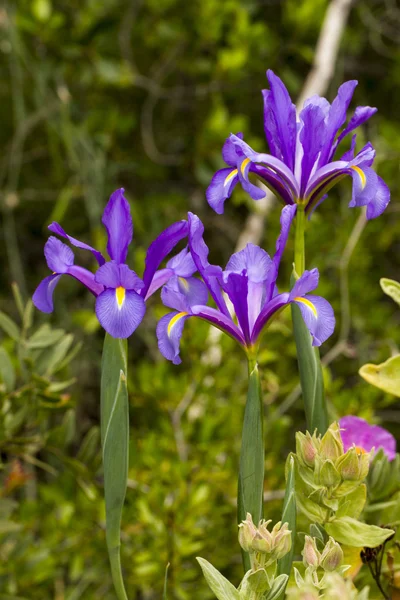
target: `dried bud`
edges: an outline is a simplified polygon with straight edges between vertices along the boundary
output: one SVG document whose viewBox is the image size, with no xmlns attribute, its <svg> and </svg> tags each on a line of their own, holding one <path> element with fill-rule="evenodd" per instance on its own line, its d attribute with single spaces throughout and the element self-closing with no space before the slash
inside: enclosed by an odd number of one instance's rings
<svg viewBox="0 0 400 600">
<path fill-rule="evenodd" d="M 317 451 L 315 440 L 311 436 L 309 432 L 306 432 L 306 434 L 300 433 L 302 432 L 297 432 L 296 437 L 296 453 L 302 463 L 307 466 L 313 467 L 315 463 L 315 458 Z"/>
<path fill-rule="evenodd" d="M 239 526 L 239 532 L 238 537 L 240 545 L 245 552 L 248 552 L 252 550 L 252 543 L 258 532 L 253 522 L 251 514 L 247 513 L 246 518 Z"/>
<path fill-rule="evenodd" d="M 322 553 L 321 559 L 321 563 L 322 568 L 326 571 L 335 571 L 341 564 L 343 560 L 343 552 L 339 544 L 331 537 L 325 547 Z"/>
<path fill-rule="evenodd" d="M 303 559 L 303 563 L 306 567 L 310 566 L 316 568 L 320 565 L 321 555 L 317 548 L 315 538 L 305 535 L 305 544 L 302 553 Z"/>
<path fill-rule="evenodd" d="M 340 434 L 340 429 L 338 423 L 333 423 L 325 434 L 321 440 L 319 452 L 320 457 L 324 459 L 330 459 L 334 461 L 340 457 L 344 452 L 342 440 Z"/>
</svg>

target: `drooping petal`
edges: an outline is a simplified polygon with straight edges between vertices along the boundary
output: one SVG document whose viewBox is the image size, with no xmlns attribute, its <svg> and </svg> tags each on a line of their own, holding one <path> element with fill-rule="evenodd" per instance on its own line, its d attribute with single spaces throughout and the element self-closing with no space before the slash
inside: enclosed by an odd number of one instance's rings
<svg viewBox="0 0 400 600">
<path fill-rule="evenodd" d="M 378 217 L 386 208 L 390 200 L 390 191 L 388 187 L 384 182 L 371 168 L 367 167 L 361 168 L 357 166 L 352 166 L 349 170 L 352 176 L 353 181 L 352 198 L 348 207 L 363 206 L 367 205 L 367 219 Z"/>
<path fill-rule="evenodd" d="M 48 227 L 49 230 L 56 234 L 69 240 L 72 245 L 78 248 L 88 250 L 93 254 L 97 261 L 100 266 L 104 264 L 105 260 L 101 252 L 98 251 L 85 243 L 78 240 L 68 235 L 62 227 L 56 222 L 52 222 Z"/>
<path fill-rule="evenodd" d="M 346 453 L 353 445 L 360 449 L 370 452 L 374 447 L 376 451 L 380 448 L 382 448 L 390 461 L 394 459 L 396 455 L 396 440 L 392 434 L 382 427 L 375 425 L 371 425 L 361 418 L 349 415 L 344 417 L 339 420 L 340 430 L 342 441 Z"/>
<path fill-rule="evenodd" d="M 149 247 L 146 255 L 144 275 L 143 274 L 144 287 L 141 292 L 142 297 L 146 297 L 147 295 L 154 276 L 161 263 L 177 244 L 188 235 L 188 225 L 187 221 L 183 220 L 172 224 L 166 229 L 153 241 Z"/>
<path fill-rule="evenodd" d="M 211 295 L 219 308 L 229 319 L 230 317 L 229 311 L 223 298 L 220 283 L 222 276 L 222 268 L 209 264 L 208 259 L 209 250 L 203 238 L 204 228 L 203 224 L 197 216 L 190 212 L 188 213 L 189 233 L 189 247 L 194 261 L 198 271 L 209 290 Z"/>
<path fill-rule="evenodd" d="M 293 300 L 297 296 L 302 296 L 314 290 L 318 285 L 319 277 L 319 273 L 317 268 L 310 270 L 306 270 L 301 276 L 295 283 L 290 293 L 290 300 Z"/>
<path fill-rule="evenodd" d="M 227 294 L 234 307 L 236 315 L 246 343 L 250 343 L 250 329 L 248 303 L 248 278 L 246 274 L 229 273 L 224 278 L 223 289 Z"/>
<path fill-rule="evenodd" d="M 102 221 L 107 231 L 108 238 L 107 251 L 111 259 L 118 263 L 124 263 L 127 257 L 128 247 L 132 240 L 133 234 L 133 224 L 129 204 L 124 195 L 124 189 L 122 188 L 115 191 L 110 197 L 103 214 Z"/>
<path fill-rule="evenodd" d="M 54 310 L 53 299 L 53 293 L 55 288 L 59 281 L 61 275 L 50 275 L 43 280 L 36 289 L 32 297 L 32 301 L 36 308 L 45 313 L 50 313 Z"/>
<path fill-rule="evenodd" d="M 47 241 L 44 248 L 44 253 L 49 269 L 55 273 L 60 274 L 66 273 L 69 267 L 73 265 L 74 261 L 74 254 L 70 248 L 52 235 Z"/>
<path fill-rule="evenodd" d="M 228 136 L 225 142 L 222 149 L 222 156 L 224 161 L 228 166 L 235 167 L 239 158 L 243 156 L 243 154 L 232 142 Z M 236 135 L 239 139 L 243 139 L 243 133 L 239 131 Z"/>
<path fill-rule="evenodd" d="M 170 278 L 174 275 L 174 271 L 168 268 L 164 268 L 157 271 L 154 275 L 150 285 L 145 296 L 144 297 L 146 301 L 149 298 L 160 288 L 167 283 Z"/>
<path fill-rule="evenodd" d="M 192 306 L 192 314 L 199 317 L 213 325 L 237 341 L 238 341 L 241 346 L 245 346 L 246 344 L 242 333 L 232 320 L 231 318 L 225 315 L 215 308 L 207 306 Z"/>
<path fill-rule="evenodd" d="M 256 185 L 250 182 L 248 177 L 251 165 L 250 159 L 246 158 L 238 165 L 238 174 L 240 182 L 245 192 L 249 194 L 252 199 L 257 201 L 265 197 L 265 191 Z"/>
<path fill-rule="evenodd" d="M 201 280 L 194 277 L 184 278 L 176 276 L 173 276 L 163 288 L 161 296 L 164 305 L 179 311 L 189 311 L 193 305 L 206 304 L 208 299 L 208 291 L 206 286 Z"/>
<path fill-rule="evenodd" d="M 206 191 L 206 199 L 212 209 L 218 214 L 223 214 L 225 200 L 230 197 L 235 185 L 239 182 L 238 168 L 223 168 L 215 173 Z"/>
<path fill-rule="evenodd" d="M 255 174 L 256 177 L 261 180 L 268 189 L 272 191 L 275 196 L 285 204 L 294 204 L 295 202 L 291 188 L 288 185 L 280 176 L 271 169 L 259 164 L 257 164 L 250 162 L 249 168 L 249 172 Z"/>
<path fill-rule="evenodd" d="M 158 340 L 158 346 L 161 353 L 165 358 L 177 365 L 181 363 L 180 352 L 180 342 L 182 335 L 185 322 L 191 315 L 185 312 L 172 312 L 161 318 L 157 325 L 156 332 Z"/>
<path fill-rule="evenodd" d="M 289 304 L 289 293 L 284 293 L 280 294 L 277 294 L 270 300 L 266 302 L 254 325 L 253 329 L 251 333 L 251 343 L 255 343 L 261 334 L 264 328 L 272 318 L 275 314 L 284 308 Z"/>
<path fill-rule="evenodd" d="M 96 282 L 94 274 L 88 270 L 82 267 L 75 265 L 73 265 L 67 269 L 67 274 L 75 278 L 81 283 L 96 297 L 104 290 L 104 286 L 100 283 Z"/>
<path fill-rule="evenodd" d="M 345 136 L 346 136 L 352 131 L 360 126 L 370 118 L 377 112 L 377 108 L 366 106 L 360 106 L 356 108 L 353 116 L 350 120 L 348 124 L 338 137 L 336 145 L 338 145 Z"/>
<path fill-rule="evenodd" d="M 333 310 L 329 302 L 322 297 L 311 295 L 306 295 L 302 297 L 299 296 L 292 299 L 299 307 L 303 317 L 303 319 L 313 338 L 312 346 L 319 346 L 331 336 L 335 327 L 335 319 Z"/>
<path fill-rule="evenodd" d="M 173 271 L 175 275 L 186 278 L 192 276 L 196 271 L 196 267 L 188 248 L 184 248 L 183 250 L 173 257 L 168 261 L 166 266 Z"/>
<path fill-rule="evenodd" d="M 294 201 L 294 203 L 299 196 L 299 186 L 292 172 L 283 161 L 270 154 L 261 153 L 257 153 L 245 142 L 236 136 L 232 134 L 230 138 L 234 144 L 240 148 L 245 156 L 250 159 L 252 163 L 264 165 L 273 171 L 274 171 L 285 184 L 291 192 Z"/>
<path fill-rule="evenodd" d="M 128 338 L 135 330 L 143 319 L 146 310 L 144 299 L 132 290 L 124 290 L 120 296 L 118 289 L 106 289 L 97 297 L 96 304 L 96 314 L 99 321 L 103 328 L 114 338 Z"/>
<path fill-rule="evenodd" d="M 233 254 L 229 260 L 224 273 L 234 272 L 233 273 L 241 274 L 245 270 L 247 274 L 249 281 L 256 283 L 265 281 L 272 264 L 272 260 L 266 251 L 251 243 L 248 243 L 245 248 L 240 251 Z"/>
<path fill-rule="evenodd" d="M 283 82 L 271 70 L 267 70 L 267 76 L 270 86 L 270 90 L 263 90 L 264 104 L 264 129 L 271 153 L 285 163 L 292 172 L 294 169 L 296 134 L 296 109 Z"/>
</svg>

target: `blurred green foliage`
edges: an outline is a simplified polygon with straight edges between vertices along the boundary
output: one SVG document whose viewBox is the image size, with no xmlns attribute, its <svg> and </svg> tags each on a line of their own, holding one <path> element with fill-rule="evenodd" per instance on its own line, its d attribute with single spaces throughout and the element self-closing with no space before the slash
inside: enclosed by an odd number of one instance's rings
<svg viewBox="0 0 400 600">
<path fill-rule="evenodd" d="M 112 190 L 123 185 L 131 202 L 135 226 L 135 252 L 129 263 L 141 274 L 146 247 L 163 228 L 192 209 L 205 221 L 212 262 L 224 265 L 233 250 L 247 215 L 255 206 L 237 189 L 220 218 L 206 204 L 204 191 L 215 169 L 222 165 L 221 146 L 229 132 L 244 131 L 248 143 L 264 150 L 261 89 L 265 86 L 265 70 L 270 67 L 283 78 L 295 98 L 311 66 L 327 0 L 239 0 L 188 2 L 181 0 L 22 0 L 4 2 L 0 10 L 1 130 L 0 329 L 1 491 L 0 506 L 0 600 L 39 600 L 114 599 L 105 548 L 99 437 L 99 369 L 103 334 L 93 314 L 93 299 L 71 279 L 65 278 L 57 289 L 54 316 L 32 314 L 28 299 L 42 277 L 48 274 L 43 256 L 47 224 L 55 219 L 75 236 L 101 248 L 106 246 L 99 219 Z M 131 458 L 127 499 L 123 522 L 123 563 L 129 597 L 146 600 L 161 597 L 166 564 L 170 563 L 168 587 L 169 599 L 211 598 L 194 556 L 207 558 L 233 582 L 241 580 L 241 568 L 235 520 L 236 478 L 247 372 L 240 350 L 229 339 L 221 339 L 210 360 L 208 326 L 189 321 L 184 335 L 181 366 L 175 368 L 160 357 L 154 333 L 157 319 L 165 312 L 158 300 L 151 300 L 144 323 L 129 342 L 131 430 Z M 337 331 L 322 350 L 331 416 L 353 413 L 371 419 L 377 417 L 394 433 L 399 435 L 400 407 L 395 398 L 369 386 L 356 373 L 365 362 L 380 363 L 399 349 L 399 311 L 378 287 L 380 277 L 399 278 L 400 254 L 398 217 L 400 136 L 399 13 L 388 0 L 366 0 L 353 6 L 327 97 L 332 98 L 343 79 L 359 79 L 354 104 L 378 106 L 379 111 L 363 132 L 376 148 L 378 170 L 392 189 L 392 204 L 381 218 L 362 227 L 358 211 L 347 209 L 351 188 L 345 183 L 314 213 L 307 235 L 307 266 L 317 266 L 322 274 L 319 292 L 333 304 L 337 318 Z M 284 459 L 294 446 L 294 430 L 304 428 L 289 310 L 267 331 L 260 360 L 266 417 L 266 516 L 278 520 L 282 505 Z M 278 229 L 280 206 L 273 205 L 262 244 L 272 253 Z M 293 247 L 290 240 L 279 285 L 288 287 Z M 363 232 L 352 253 L 348 244 L 356 225 Z M 89 256 L 79 252 L 79 263 L 90 267 Z M 11 293 L 11 282 L 17 282 L 22 299 Z M 77 343 L 83 348 L 73 357 Z"/>
</svg>

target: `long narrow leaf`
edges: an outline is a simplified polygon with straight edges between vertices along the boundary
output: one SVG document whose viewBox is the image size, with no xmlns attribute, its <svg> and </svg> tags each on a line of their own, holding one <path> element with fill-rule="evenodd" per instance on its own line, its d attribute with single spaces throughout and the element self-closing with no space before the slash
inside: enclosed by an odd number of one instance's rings
<svg viewBox="0 0 400 600">
<path fill-rule="evenodd" d="M 120 562 L 120 531 L 122 511 L 126 493 L 128 470 L 129 416 L 128 412 L 127 373 L 127 345 L 125 340 L 114 339 L 106 333 L 103 351 L 101 385 L 101 435 L 103 454 L 105 503 L 106 509 L 106 537 L 113 580 L 116 593 L 119 600 L 128 600 L 124 587 Z"/>
<path fill-rule="evenodd" d="M 290 576 L 291 569 L 293 558 L 296 533 L 296 508 L 295 485 L 294 460 L 291 455 L 288 461 L 286 480 L 286 488 L 282 516 L 282 523 L 287 522 L 290 530 L 292 543 L 290 552 L 278 561 L 278 573 Z"/>
<path fill-rule="evenodd" d="M 254 523 L 258 523 L 263 514 L 264 463 L 263 415 L 263 409 L 259 373 L 256 363 L 249 373 L 249 385 L 242 432 L 242 441 L 239 470 L 238 493 L 238 523 L 246 518 L 246 513 L 251 513 Z M 243 553 L 243 558 L 245 573 L 250 567 L 250 561 L 247 553 Z"/>
<path fill-rule="evenodd" d="M 299 307 L 292 303 L 292 317 L 294 334 L 297 351 L 297 355 L 304 406 L 306 415 L 307 429 L 312 433 L 316 428 L 320 434 L 324 434 L 328 427 L 328 417 L 324 391 L 323 377 L 321 363 L 318 349 L 312 346 L 312 341 L 310 333 L 302 317 Z"/>
</svg>

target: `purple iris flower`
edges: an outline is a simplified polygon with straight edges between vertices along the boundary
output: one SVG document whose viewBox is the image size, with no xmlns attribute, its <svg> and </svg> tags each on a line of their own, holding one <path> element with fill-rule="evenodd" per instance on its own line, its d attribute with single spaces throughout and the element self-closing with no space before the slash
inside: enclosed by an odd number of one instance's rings
<svg viewBox="0 0 400 600">
<path fill-rule="evenodd" d="M 340 86 L 337 96 L 331 105 L 326 99 L 316 95 L 306 100 L 297 120 L 295 107 L 284 84 L 272 71 L 268 69 L 267 74 L 270 90 L 263 90 L 264 106 L 264 126 L 270 154 L 257 153 L 243 140 L 243 134 L 232 135 L 226 140 L 222 152 L 224 160 L 228 167 L 220 170 L 214 175 L 206 193 L 209 204 L 219 214 L 223 213 L 225 200 L 229 198 L 236 184 L 240 182 L 244 190 L 256 201 L 266 194 L 249 180 L 250 173 L 257 177 L 285 204 L 304 204 L 307 214 L 326 198 L 329 189 L 345 176 L 352 176 L 352 196 L 349 206 L 367 206 L 367 219 L 377 217 L 384 211 L 390 200 L 390 193 L 386 184 L 371 168 L 376 153 L 370 142 L 355 156 L 356 134 L 352 138 L 350 149 L 338 160 L 333 160 L 339 143 L 349 134 L 371 117 L 378 109 L 365 106 L 358 107 L 345 127 L 347 111 L 358 81 L 349 81 Z"/>
<path fill-rule="evenodd" d="M 346 451 L 353 446 L 362 451 L 369 452 L 374 448 L 377 450 L 381 447 L 390 462 L 396 457 L 396 441 L 393 435 L 385 429 L 376 425 L 371 425 L 361 418 L 353 416 L 347 416 L 340 419 L 339 422 L 344 449 Z"/>
<path fill-rule="evenodd" d="M 53 273 L 40 283 L 33 296 L 33 301 L 36 307 L 47 314 L 53 311 L 53 292 L 63 274 L 70 275 L 85 285 L 96 298 L 96 315 L 101 325 L 114 338 L 128 338 L 142 321 L 145 313 L 145 302 L 151 295 L 171 278 L 180 276 L 183 282 L 197 270 L 188 249 L 183 250 L 162 269 L 157 270 L 163 260 L 188 233 L 188 223 L 184 220 L 173 224 L 160 234 L 148 249 L 143 280 L 126 264 L 128 249 L 133 237 L 133 224 L 129 204 L 122 188 L 112 194 L 103 214 L 102 222 L 106 229 L 108 238 L 107 251 L 111 260 L 107 262 L 101 253 L 90 246 L 68 235 L 58 223 L 53 222 L 49 227 L 50 231 L 67 240 L 75 247 L 91 251 L 100 266 L 95 273 L 74 264 L 74 254 L 68 246 L 52 235 L 48 240 L 44 250 L 48 266 Z"/>
<path fill-rule="evenodd" d="M 189 233 L 189 248 L 196 267 L 202 279 L 192 278 L 182 282 L 179 277 L 172 277 L 162 289 L 162 300 L 165 305 L 174 310 L 160 319 L 157 328 L 158 343 L 161 353 L 175 364 L 180 364 L 179 347 L 185 321 L 191 317 L 196 316 L 217 327 L 232 337 L 249 353 L 254 352 L 264 329 L 275 314 L 293 301 L 299 306 L 306 324 L 313 338 L 313 344 L 318 346 L 332 334 L 335 322 L 333 311 L 329 303 L 321 297 L 307 294 L 317 287 L 319 275 L 317 269 L 306 271 L 296 282 L 291 292 L 278 293 L 276 286 L 279 265 L 287 239 L 290 226 L 296 211 L 296 206 L 287 206 L 282 209 L 281 220 L 281 230 L 276 246 L 276 253 L 272 259 L 262 248 L 249 243 L 243 250 L 232 255 L 224 271 L 218 266 L 211 265 L 208 261 L 208 249 L 203 238 L 204 227 L 198 216 L 188 213 Z M 235 316 L 231 315 L 224 297 L 224 292 L 233 305 Z M 209 293 L 217 308 L 207 305 Z"/>
</svg>

